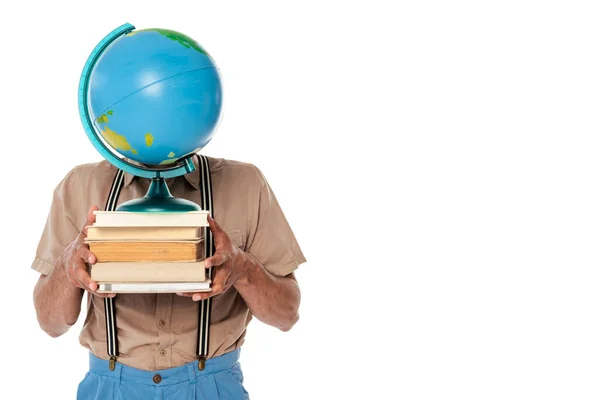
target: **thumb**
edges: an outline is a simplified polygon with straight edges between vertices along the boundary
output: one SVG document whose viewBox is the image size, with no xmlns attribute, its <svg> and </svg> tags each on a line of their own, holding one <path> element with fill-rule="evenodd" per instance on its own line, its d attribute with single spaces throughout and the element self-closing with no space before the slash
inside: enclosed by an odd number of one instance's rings
<svg viewBox="0 0 600 400">
<path fill-rule="evenodd" d="M 208 220 L 209 226 L 212 232 L 215 236 L 215 237 L 222 232 L 223 232 L 219 224 L 209 215 L 207 216 Z"/>
</svg>

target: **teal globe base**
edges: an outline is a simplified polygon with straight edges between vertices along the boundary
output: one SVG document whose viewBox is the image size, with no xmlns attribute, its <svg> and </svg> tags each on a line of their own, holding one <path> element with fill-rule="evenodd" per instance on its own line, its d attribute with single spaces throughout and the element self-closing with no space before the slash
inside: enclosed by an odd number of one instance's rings
<svg viewBox="0 0 600 400">
<path fill-rule="evenodd" d="M 138 212 L 178 212 L 201 211 L 201 207 L 197 204 L 188 200 L 180 198 L 176 198 L 172 196 L 163 177 L 154 177 L 151 181 L 147 194 L 143 197 L 130 200 L 119 205 L 115 211 Z"/>
</svg>

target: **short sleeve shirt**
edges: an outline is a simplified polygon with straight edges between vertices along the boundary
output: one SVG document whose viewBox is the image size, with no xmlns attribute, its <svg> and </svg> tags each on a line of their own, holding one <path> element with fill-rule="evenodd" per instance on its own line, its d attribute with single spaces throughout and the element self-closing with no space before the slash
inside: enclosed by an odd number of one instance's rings
<svg viewBox="0 0 600 400">
<path fill-rule="evenodd" d="M 208 157 L 212 181 L 214 218 L 237 246 L 257 259 L 268 272 L 277 276 L 287 276 L 306 260 L 269 184 L 259 169 L 252 164 Z M 173 294 L 119 294 L 115 297 L 120 358 L 119 363 L 148 371 L 176 367 L 195 360 L 198 312 L 198 302 Z M 31 267 L 42 274 L 49 274 L 55 266 L 55 262 L 65 247 L 74 240 L 84 226 L 89 208 L 94 204 L 103 209 L 117 169 L 106 161 L 74 167 L 55 188 L 48 217 Z M 252 315 L 241 295 L 233 287 L 213 298 L 209 351 L 209 357 L 215 357 L 241 347 Z M 88 294 L 86 318 L 79 339 L 81 344 L 98 357 L 107 359 L 104 305 L 102 298 Z M 183 176 L 166 180 L 172 195 L 200 203 L 200 183 L 198 169 Z M 126 173 L 118 204 L 144 196 L 149 186 L 149 180 Z"/>
</svg>

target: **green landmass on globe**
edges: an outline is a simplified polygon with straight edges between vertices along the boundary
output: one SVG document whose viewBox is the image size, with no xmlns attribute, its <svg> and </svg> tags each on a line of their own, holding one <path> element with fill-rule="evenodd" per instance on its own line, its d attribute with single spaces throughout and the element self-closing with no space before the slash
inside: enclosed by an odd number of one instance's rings
<svg viewBox="0 0 600 400">
<path fill-rule="evenodd" d="M 125 35 L 126 36 L 132 36 L 141 32 L 153 31 L 158 33 L 172 40 L 177 42 L 183 46 L 187 48 L 191 48 L 199 52 L 208 56 L 208 53 L 193 39 L 186 35 L 182 33 L 166 29 L 156 28 L 146 28 L 148 29 L 135 30 Z"/>
</svg>

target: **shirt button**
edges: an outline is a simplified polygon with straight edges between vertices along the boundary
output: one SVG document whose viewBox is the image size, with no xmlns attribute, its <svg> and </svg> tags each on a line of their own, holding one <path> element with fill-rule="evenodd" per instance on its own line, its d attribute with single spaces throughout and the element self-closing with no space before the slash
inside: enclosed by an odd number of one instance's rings
<svg viewBox="0 0 600 400">
<path fill-rule="evenodd" d="M 161 356 L 166 356 L 166 352 L 167 354 L 166 350 L 161 350 L 160 353 Z"/>
<path fill-rule="evenodd" d="M 162 381 L 162 377 L 158 374 L 155 374 L 153 377 L 153 382 L 157 384 L 158 384 Z"/>
<path fill-rule="evenodd" d="M 161 326 L 165 326 L 166 324 L 166 322 L 162 319 L 160 320 L 159 321 L 159 325 Z"/>
</svg>

